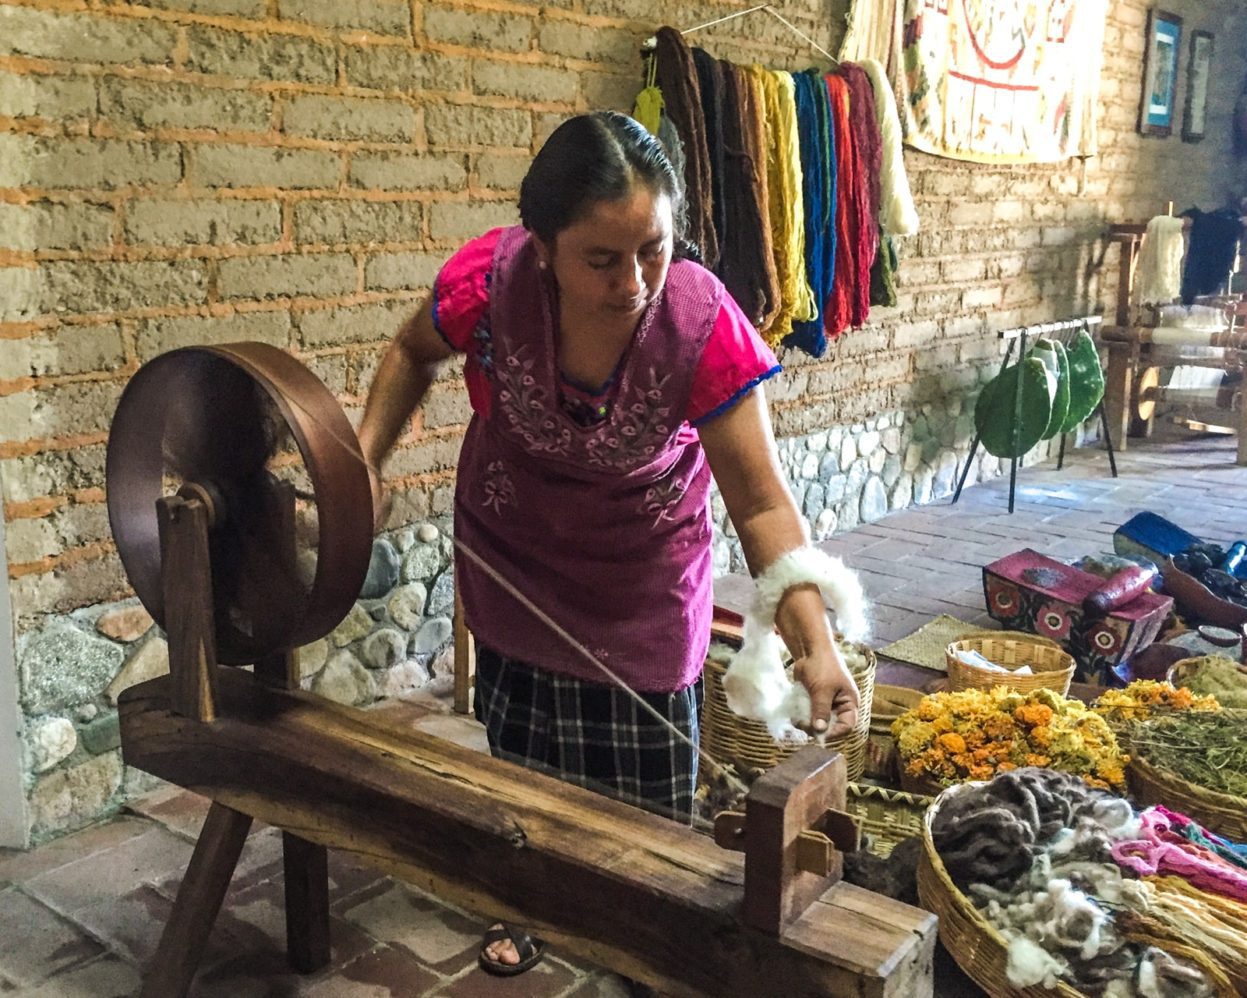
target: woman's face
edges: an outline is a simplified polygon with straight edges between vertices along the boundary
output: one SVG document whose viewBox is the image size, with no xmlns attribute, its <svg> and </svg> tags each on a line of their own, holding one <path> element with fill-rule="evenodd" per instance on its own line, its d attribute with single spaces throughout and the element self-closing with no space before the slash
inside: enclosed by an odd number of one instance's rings
<svg viewBox="0 0 1247 998">
<path fill-rule="evenodd" d="M 553 246 L 536 239 L 539 259 L 552 271 L 560 292 L 560 307 L 564 314 L 610 324 L 636 320 L 663 287 L 672 256 L 673 244 L 672 207 L 668 196 L 639 183 L 622 199 L 596 202 L 586 215 L 556 235 Z"/>
</svg>

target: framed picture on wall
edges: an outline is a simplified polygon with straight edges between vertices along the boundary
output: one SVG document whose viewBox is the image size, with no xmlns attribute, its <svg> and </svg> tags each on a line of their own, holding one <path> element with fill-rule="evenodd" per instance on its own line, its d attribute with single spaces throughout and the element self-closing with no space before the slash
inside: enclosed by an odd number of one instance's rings
<svg viewBox="0 0 1247 998">
<path fill-rule="evenodd" d="M 1182 18 L 1154 7 L 1148 15 L 1144 71 L 1138 130 L 1141 134 L 1168 137 L 1173 131 L 1182 25 Z"/>
<path fill-rule="evenodd" d="M 1205 137 L 1207 104 L 1214 50 L 1214 35 L 1207 31 L 1197 30 L 1191 33 L 1190 53 L 1187 74 L 1187 89 L 1182 131 L 1182 139 L 1187 142 L 1198 142 Z"/>
</svg>

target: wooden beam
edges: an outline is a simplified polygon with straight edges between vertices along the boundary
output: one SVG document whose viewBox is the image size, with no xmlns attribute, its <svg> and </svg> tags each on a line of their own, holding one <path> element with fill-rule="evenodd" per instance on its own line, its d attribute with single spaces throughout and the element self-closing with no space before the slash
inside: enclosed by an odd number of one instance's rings
<svg viewBox="0 0 1247 998">
<path fill-rule="evenodd" d="M 748 927 L 740 918 L 744 872 L 741 859 L 691 829 L 551 778 L 299 691 L 267 689 L 247 674 L 225 669 L 220 676 L 221 717 L 212 725 L 188 724 L 171 711 L 166 677 L 132 687 L 121 697 L 122 744 L 126 762 L 313 842 L 343 851 L 486 918 L 518 922 L 562 949 L 675 996 L 836 995 L 878 998 L 929 996 L 935 917 L 843 883 L 831 887 L 779 936 Z"/>
<path fill-rule="evenodd" d="M 288 960 L 292 968 L 301 973 L 311 973 L 327 965 L 330 960 L 329 912 L 327 850 L 323 845 L 310 842 L 290 832 L 283 832 L 283 862 L 284 870 Z"/>
</svg>

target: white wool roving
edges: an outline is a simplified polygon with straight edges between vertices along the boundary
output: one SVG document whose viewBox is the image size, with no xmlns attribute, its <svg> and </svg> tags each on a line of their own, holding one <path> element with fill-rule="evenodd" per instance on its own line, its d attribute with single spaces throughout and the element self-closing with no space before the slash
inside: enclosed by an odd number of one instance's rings
<svg viewBox="0 0 1247 998">
<path fill-rule="evenodd" d="M 772 736 L 780 740 L 806 741 L 807 737 L 796 725 L 810 723 L 811 703 L 806 689 L 788 677 L 782 661 L 780 640 L 775 632 L 776 611 L 785 591 L 799 584 L 815 583 L 835 612 L 837 628 L 849 639 L 857 640 L 865 636 L 868 630 L 866 598 L 858 576 L 841 561 L 807 545 L 783 555 L 757 578 L 754 602 L 745 617 L 742 645 L 724 674 L 723 685 L 728 705 L 737 715 L 766 724 Z"/>
<path fill-rule="evenodd" d="M 1185 251 L 1183 219 L 1160 215 L 1149 222 L 1141 246 L 1132 293 L 1135 304 L 1168 304 L 1180 295 L 1183 263 Z"/>
<path fill-rule="evenodd" d="M 881 130 L 882 150 L 880 185 L 881 196 L 880 223 L 885 233 L 898 236 L 915 235 L 919 230 L 920 222 L 903 159 L 901 125 L 895 96 L 882 65 L 874 59 L 863 59 L 859 64 L 869 77 L 875 96 L 876 116 Z"/>
</svg>

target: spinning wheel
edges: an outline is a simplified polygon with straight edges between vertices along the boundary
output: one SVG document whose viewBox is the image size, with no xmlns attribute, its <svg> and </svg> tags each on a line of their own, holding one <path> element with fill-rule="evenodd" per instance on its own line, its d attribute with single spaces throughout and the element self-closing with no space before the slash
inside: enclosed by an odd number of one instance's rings
<svg viewBox="0 0 1247 998">
<path fill-rule="evenodd" d="M 257 662 L 321 638 L 341 620 L 360 591 L 368 565 L 371 540 L 370 494 L 366 468 L 352 429 L 335 400 L 311 372 L 283 351 L 263 343 L 180 349 L 156 358 L 137 373 L 123 393 L 110 434 L 107 456 L 108 511 L 119 553 L 136 593 L 155 620 L 168 630 L 169 599 L 176 601 L 196 580 L 172 576 L 177 567 L 164 561 L 174 524 L 187 517 L 205 517 L 211 582 L 208 595 L 216 660 L 230 665 Z"/>
<path fill-rule="evenodd" d="M 118 700 L 125 763 L 207 796 L 213 802 L 142 988 L 142 998 L 177 998 L 187 993 L 254 818 L 283 829 L 288 957 L 297 971 L 320 970 L 330 959 L 327 849 L 340 850 L 468 908 L 529 926 L 545 939 L 681 998 L 707 994 L 744 998 L 761 993 L 858 994 L 868 998 L 929 997 L 935 918 L 839 881 L 840 851 L 856 842 L 856 830 L 837 823 L 845 797 L 845 762 L 821 752 L 795 756 L 753 785 L 744 816 L 730 814 L 716 831 L 724 850 L 692 830 L 572 785 L 300 691 L 295 650 L 335 628 L 363 586 L 371 549 L 371 501 L 367 472 L 353 430 L 329 393 L 301 364 L 274 347 L 251 343 L 177 350 L 144 365 L 123 393 L 110 436 L 107 460 L 108 506 L 118 550 L 138 597 L 168 634 L 170 674 L 128 688 Z M 219 667 L 254 662 L 255 674 Z"/>
</svg>

